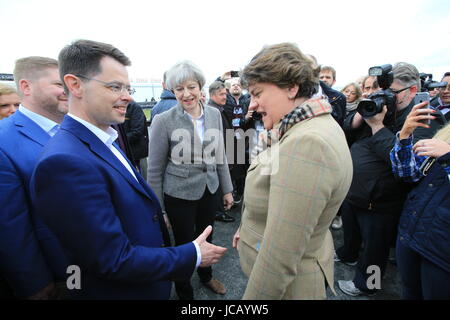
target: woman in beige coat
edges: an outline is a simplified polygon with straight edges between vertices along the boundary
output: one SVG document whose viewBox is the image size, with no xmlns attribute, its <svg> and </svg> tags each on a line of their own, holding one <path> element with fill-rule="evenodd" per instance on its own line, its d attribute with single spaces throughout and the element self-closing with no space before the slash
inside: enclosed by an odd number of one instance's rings
<svg viewBox="0 0 450 320">
<path fill-rule="evenodd" d="M 268 148 L 259 154 L 249 167 L 247 175 L 241 226 L 234 236 L 233 247 L 237 247 L 242 269 L 249 279 L 243 299 L 326 299 L 326 285 L 330 286 L 333 293 L 333 243 L 329 227 L 348 191 L 352 177 L 352 163 L 344 133 L 331 115 L 331 106 L 325 98 L 310 99 L 317 92 L 319 70 L 294 44 L 284 43 L 263 48 L 244 69 L 242 77 L 251 95 L 250 109 L 261 114 L 265 129 L 270 131 L 267 140 Z"/>
</svg>

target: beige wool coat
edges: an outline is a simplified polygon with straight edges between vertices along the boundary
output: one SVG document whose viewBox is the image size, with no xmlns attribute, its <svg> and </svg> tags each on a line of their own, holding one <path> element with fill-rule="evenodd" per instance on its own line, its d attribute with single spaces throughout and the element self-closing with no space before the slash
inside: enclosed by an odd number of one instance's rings
<svg viewBox="0 0 450 320">
<path fill-rule="evenodd" d="M 248 170 L 246 181 L 238 250 L 242 269 L 249 278 L 243 299 L 326 299 L 326 283 L 330 286 L 333 293 L 334 263 L 333 259 L 334 247 L 329 227 L 348 191 L 351 183 L 353 170 L 351 157 L 344 133 L 329 112 L 297 123 L 285 133 L 279 142 L 259 154 Z M 320 108 L 314 104 L 310 106 Z"/>
</svg>

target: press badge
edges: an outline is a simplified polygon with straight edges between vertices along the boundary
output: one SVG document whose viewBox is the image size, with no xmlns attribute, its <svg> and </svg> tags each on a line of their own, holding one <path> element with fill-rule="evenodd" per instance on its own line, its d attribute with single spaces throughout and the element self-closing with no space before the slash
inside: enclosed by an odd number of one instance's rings
<svg viewBox="0 0 450 320">
<path fill-rule="evenodd" d="M 242 119 L 238 118 L 234 118 L 236 119 L 232 119 L 232 126 L 235 127 L 239 127 L 240 125 L 240 120 Z"/>
</svg>

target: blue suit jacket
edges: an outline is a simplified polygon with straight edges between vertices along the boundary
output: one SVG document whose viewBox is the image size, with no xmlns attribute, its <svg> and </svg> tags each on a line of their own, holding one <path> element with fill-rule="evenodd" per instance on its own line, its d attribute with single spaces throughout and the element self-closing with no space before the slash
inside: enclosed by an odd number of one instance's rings
<svg viewBox="0 0 450 320">
<path fill-rule="evenodd" d="M 85 299 L 166 299 L 170 298 L 171 280 L 178 279 L 188 279 L 194 271 L 197 257 L 195 246 L 191 243 L 176 247 L 167 247 L 168 235 L 157 198 L 137 171 L 133 170 L 139 181 L 137 181 L 104 143 L 82 124 L 66 115 L 59 131 L 46 146 L 33 174 L 31 188 L 33 203 L 44 220 L 61 241 L 73 263 L 81 268 L 81 290 L 72 290 L 73 297 Z"/>
<path fill-rule="evenodd" d="M 27 297 L 37 292 L 51 282 L 64 279 L 66 262 L 62 249 L 57 239 L 33 212 L 29 192 L 29 181 L 39 155 L 50 138 L 48 134 L 33 121 L 18 110 L 14 115 L 0 121 L 0 239 L 0 272 L 7 280 L 18 297 Z"/>
</svg>

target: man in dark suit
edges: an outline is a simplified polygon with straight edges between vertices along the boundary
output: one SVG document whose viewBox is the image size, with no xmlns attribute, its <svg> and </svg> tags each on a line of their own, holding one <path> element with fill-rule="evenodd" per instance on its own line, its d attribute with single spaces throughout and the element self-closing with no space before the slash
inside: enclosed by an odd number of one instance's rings
<svg viewBox="0 0 450 320">
<path fill-rule="evenodd" d="M 87 40 L 78 40 L 64 48 L 59 55 L 60 73 L 69 97 L 69 112 L 62 122 L 60 130 L 45 148 L 33 174 L 30 185 L 33 203 L 44 220 L 60 240 L 72 262 L 81 269 L 81 288 L 70 290 L 72 298 L 93 299 L 166 299 L 170 298 L 171 280 L 189 278 L 197 266 L 208 266 L 217 262 L 226 250 L 204 241 L 213 228 L 209 227 L 194 241 L 177 247 L 168 247 L 169 239 L 157 197 L 114 142 L 118 133 L 109 126 L 124 122 L 128 103 L 132 100 L 130 84 L 126 67 L 130 65 L 130 60 L 120 51 L 111 45 Z"/>
<path fill-rule="evenodd" d="M 0 274 L 6 281 L 18 298 L 45 299 L 52 297 L 55 292 L 55 282 L 61 281 L 65 282 L 66 270 L 64 255 L 57 239 L 39 218 L 31 205 L 29 190 L 29 181 L 42 148 L 55 133 L 67 110 L 67 100 L 58 71 L 58 62 L 53 59 L 42 57 L 26 57 L 16 61 L 14 76 L 22 101 L 18 111 L 8 118 L 0 121 Z"/>
</svg>

